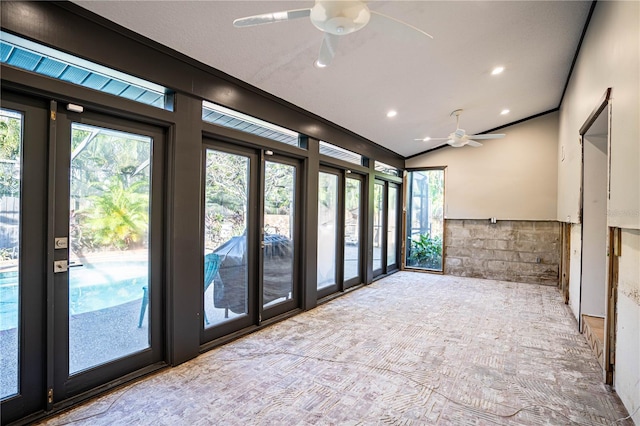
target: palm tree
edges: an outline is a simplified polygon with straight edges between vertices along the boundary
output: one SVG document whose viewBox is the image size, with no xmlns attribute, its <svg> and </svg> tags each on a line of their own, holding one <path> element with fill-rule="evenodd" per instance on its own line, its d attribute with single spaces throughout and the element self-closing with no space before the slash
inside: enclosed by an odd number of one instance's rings
<svg viewBox="0 0 640 426">
<path fill-rule="evenodd" d="M 112 177 L 106 185 L 100 185 L 100 194 L 88 197 L 89 204 L 78 214 L 86 214 L 84 224 L 95 246 L 110 247 L 121 249 L 129 249 L 143 246 L 148 235 L 149 205 L 148 183 L 140 180 L 127 186 L 119 177 Z"/>
</svg>

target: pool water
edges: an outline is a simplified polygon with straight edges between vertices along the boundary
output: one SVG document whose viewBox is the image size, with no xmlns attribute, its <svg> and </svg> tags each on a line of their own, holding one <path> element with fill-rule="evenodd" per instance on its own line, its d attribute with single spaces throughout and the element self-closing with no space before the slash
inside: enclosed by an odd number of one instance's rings
<svg viewBox="0 0 640 426">
<path fill-rule="evenodd" d="M 69 269 L 69 306 L 70 314 L 74 315 L 108 308 L 141 299 L 143 295 L 143 287 L 148 286 L 148 261 L 137 261 L 135 262 L 98 262 Z M 18 275 L 16 271 L 10 272 L 0 272 L 0 330 L 18 327 Z"/>
</svg>

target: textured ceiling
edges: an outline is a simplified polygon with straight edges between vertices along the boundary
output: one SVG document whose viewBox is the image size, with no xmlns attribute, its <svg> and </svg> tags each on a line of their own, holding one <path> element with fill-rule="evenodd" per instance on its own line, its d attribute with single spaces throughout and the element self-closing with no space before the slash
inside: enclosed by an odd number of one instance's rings
<svg viewBox="0 0 640 426">
<path fill-rule="evenodd" d="M 440 142 L 413 141 L 426 136 L 445 137 L 455 129 L 455 119 L 449 116 L 454 109 L 464 108 L 459 124 L 469 133 L 478 133 L 529 117 L 558 107 L 592 1 L 369 1 L 371 9 L 407 22 L 433 35 L 433 40 L 393 21 L 376 18 L 358 32 L 341 37 L 334 60 L 329 68 L 319 69 L 313 66 L 323 34 L 306 19 L 246 28 L 234 28 L 231 21 L 244 16 L 313 6 L 313 1 L 74 1 L 79 5 L 121 25 L 307 110 L 404 156 L 409 156 L 429 149 Z M 492 77 L 491 72 L 497 64 L 506 67 L 501 75 Z M 397 117 L 386 118 L 389 109 L 397 109 Z M 510 109 L 509 115 L 499 115 L 504 108 Z"/>
</svg>

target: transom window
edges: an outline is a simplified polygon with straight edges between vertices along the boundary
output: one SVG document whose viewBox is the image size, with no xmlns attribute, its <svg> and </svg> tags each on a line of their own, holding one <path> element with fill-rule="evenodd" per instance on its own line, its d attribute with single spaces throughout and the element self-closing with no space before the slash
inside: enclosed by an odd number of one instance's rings
<svg viewBox="0 0 640 426">
<path fill-rule="evenodd" d="M 4 32 L 0 32 L 0 62 L 11 66 L 107 93 L 163 109 L 172 110 L 172 93 L 164 87 L 74 56 Z"/>
<path fill-rule="evenodd" d="M 205 121 L 222 126 L 263 137 L 290 145 L 300 147 L 300 134 L 290 130 L 259 119 L 239 112 L 207 101 L 203 101 L 202 118 Z"/>
</svg>

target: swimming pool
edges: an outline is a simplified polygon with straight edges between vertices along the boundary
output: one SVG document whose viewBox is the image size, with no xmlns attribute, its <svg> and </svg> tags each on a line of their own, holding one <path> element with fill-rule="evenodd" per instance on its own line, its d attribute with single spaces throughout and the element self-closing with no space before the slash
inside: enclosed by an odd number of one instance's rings
<svg viewBox="0 0 640 426">
<path fill-rule="evenodd" d="M 143 287 L 148 285 L 149 266 L 147 261 L 129 261 L 111 262 L 97 262 L 69 268 L 69 304 L 70 314 L 74 315 L 108 308 L 143 298 Z M 16 270 L 9 272 L 0 272 L 0 330 L 15 328 L 18 322 L 18 275 Z"/>
</svg>

